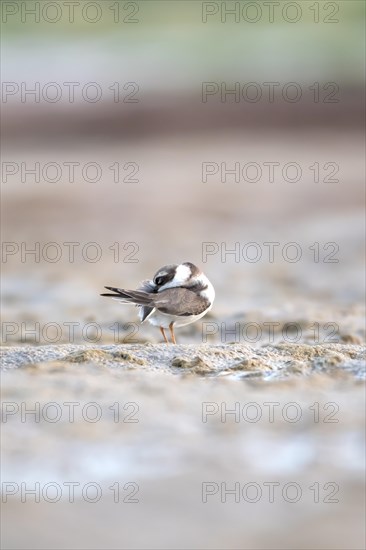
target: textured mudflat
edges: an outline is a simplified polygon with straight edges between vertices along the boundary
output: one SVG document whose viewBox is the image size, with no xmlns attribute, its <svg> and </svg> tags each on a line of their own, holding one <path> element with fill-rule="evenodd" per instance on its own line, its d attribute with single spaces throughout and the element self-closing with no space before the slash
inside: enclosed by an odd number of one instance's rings
<svg viewBox="0 0 366 550">
<path fill-rule="evenodd" d="M 31 368 L 34 373 L 54 370 L 60 372 L 76 365 L 85 364 L 116 369 L 135 369 L 143 371 L 157 371 L 167 374 L 195 374 L 205 376 L 217 376 L 232 375 L 236 377 L 256 377 L 271 378 L 297 374 L 309 374 L 315 372 L 325 372 L 337 377 L 343 372 L 362 377 L 364 373 L 365 346 L 330 344 L 313 346 L 304 344 L 285 344 L 271 345 L 258 348 L 240 344 L 208 346 L 151 344 L 141 345 L 106 345 L 102 346 L 82 345 L 69 345 L 33 347 L 29 346 L 19 348 L 15 347 L 1 349 L 1 363 L 3 369 L 22 367 Z"/>
<path fill-rule="evenodd" d="M 3 512 L 3 521 L 14 522 L 23 517 L 23 527 L 13 538 L 15 547 L 27 548 L 33 521 L 45 521 L 41 547 L 53 547 L 55 525 L 62 521 L 66 535 L 60 535 L 59 544 L 68 544 L 67 531 L 73 530 L 73 547 L 106 548 L 144 548 L 150 533 L 161 525 L 160 548 L 181 548 L 175 534 L 189 521 L 192 539 L 204 541 L 204 548 L 238 548 L 238 539 L 245 541 L 245 547 L 274 549 L 273 541 L 281 539 L 284 518 L 295 512 L 309 528 L 304 530 L 300 546 L 297 525 L 290 522 L 281 548 L 348 548 L 344 527 L 352 531 L 352 548 L 361 548 L 364 534 L 361 529 L 363 514 L 364 415 L 365 395 L 362 377 L 364 346 L 333 344 L 313 346 L 285 344 L 255 348 L 244 345 L 133 345 L 71 345 L 3 348 L 2 355 L 3 443 L 7 451 L 2 458 L 6 481 L 32 488 L 38 483 L 41 491 L 48 483 L 57 483 L 63 497 L 53 505 L 43 499 L 37 504 L 30 495 L 23 504 L 19 494 L 9 497 Z M 97 484 L 102 492 L 100 501 L 91 504 L 82 497 L 82 489 L 89 483 Z M 288 482 L 299 492 L 297 503 L 282 498 Z M 221 495 L 222 482 L 229 489 L 240 486 L 240 497 Z M 123 502 L 131 491 L 122 489 L 127 484 L 137 490 L 135 503 Z M 254 492 L 242 493 L 247 483 L 260 492 L 259 501 L 251 502 Z M 218 492 L 203 501 L 203 489 L 207 483 Z M 74 502 L 69 503 L 68 488 L 70 483 L 77 482 Z M 269 502 L 268 483 L 275 483 L 275 502 Z M 118 482 L 121 488 L 120 499 L 116 504 L 112 488 Z M 320 489 L 319 502 L 315 502 L 314 486 Z M 104 522 L 103 533 L 99 528 L 101 515 Z M 76 514 L 78 518 L 78 530 L 73 528 Z"/>
</svg>

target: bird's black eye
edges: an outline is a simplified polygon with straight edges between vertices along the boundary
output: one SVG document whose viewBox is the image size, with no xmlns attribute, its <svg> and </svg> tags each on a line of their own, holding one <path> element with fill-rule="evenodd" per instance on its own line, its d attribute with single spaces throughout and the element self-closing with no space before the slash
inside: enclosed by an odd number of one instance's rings
<svg viewBox="0 0 366 550">
<path fill-rule="evenodd" d="M 155 275 L 153 280 L 156 285 L 160 287 L 173 280 L 175 274 L 175 270 L 171 269 L 167 270 L 163 270 L 165 271 L 159 270 Z"/>
</svg>

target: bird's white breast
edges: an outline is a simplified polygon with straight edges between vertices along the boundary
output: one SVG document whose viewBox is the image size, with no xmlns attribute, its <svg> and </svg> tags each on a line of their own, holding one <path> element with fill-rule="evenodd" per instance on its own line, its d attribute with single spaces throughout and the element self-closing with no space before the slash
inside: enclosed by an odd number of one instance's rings
<svg viewBox="0 0 366 550">
<path fill-rule="evenodd" d="M 203 290 L 199 293 L 203 298 L 207 299 L 210 302 L 211 306 L 215 298 L 215 291 L 213 286 L 206 276 L 202 274 L 196 279 L 205 286 L 207 286 L 207 289 Z"/>
<path fill-rule="evenodd" d="M 167 329 L 173 322 L 175 327 L 179 327 L 184 326 L 196 321 L 204 316 L 211 307 L 211 306 L 199 315 L 181 316 L 176 316 L 162 313 L 156 309 L 147 319 L 150 324 Z"/>
</svg>

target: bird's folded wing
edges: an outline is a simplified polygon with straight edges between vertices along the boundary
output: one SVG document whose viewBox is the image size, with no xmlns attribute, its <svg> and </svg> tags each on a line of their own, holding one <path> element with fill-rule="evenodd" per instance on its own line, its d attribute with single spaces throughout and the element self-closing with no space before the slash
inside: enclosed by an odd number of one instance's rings
<svg viewBox="0 0 366 550">
<path fill-rule="evenodd" d="M 183 288 L 172 288 L 157 293 L 153 295 L 153 303 L 156 308 L 163 313 L 180 316 L 198 315 L 204 312 L 209 307 L 209 303 L 207 299 L 200 296 L 191 290 Z"/>
</svg>

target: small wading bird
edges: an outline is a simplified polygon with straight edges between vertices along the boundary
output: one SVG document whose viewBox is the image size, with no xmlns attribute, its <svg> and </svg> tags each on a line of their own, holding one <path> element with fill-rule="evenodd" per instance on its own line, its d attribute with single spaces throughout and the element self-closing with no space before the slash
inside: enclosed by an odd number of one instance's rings
<svg viewBox="0 0 366 550">
<path fill-rule="evenodd" d="M 139 317 L 141 322 L 147 320 L 153 325 L 159 327 L 166 343 L 169 343 L 164 330 L 169 329 L 171 334 L 172 342 L 176 343 L 174 332 L 174 328 L 190 324 L 201 318 L 211 309 L 215 296 L 214 287 L 200 269 L 190 262 L 186 262 L 178 265 L 174 264 L 165 266 L 159 269 L 151 280 L 144 281 L 137 290 L 129 290 L 112 287 L 104 287 L 114 293 L 106 293 L 100 295 L 110 297 L 122 303 L 132 303 L 139 307 Z"/>
</svg>

